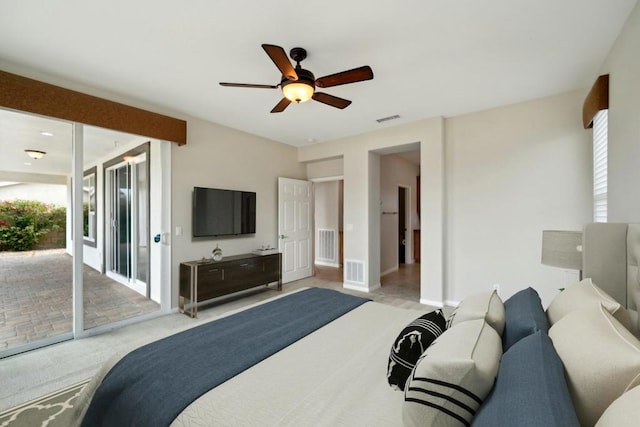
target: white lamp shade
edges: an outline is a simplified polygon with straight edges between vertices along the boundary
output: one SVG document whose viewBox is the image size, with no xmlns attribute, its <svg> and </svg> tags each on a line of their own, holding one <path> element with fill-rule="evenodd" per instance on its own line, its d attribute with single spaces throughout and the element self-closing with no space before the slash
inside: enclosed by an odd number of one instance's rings
<svg viewBox="0 0 640 427">
<path fill-rule="evenodd" d="M 284 96 L 291 101 L 298 103 L 308 101 L 313 96 L 314 90 L 313 86 L 310 86 L 309 84 L 301 82 L 292 82 L 283 86 L 282 89 Z"/>
<path fill-rule="evenodd" d="M 582 232 L 578 231 L 566 231 L 544 230 L 542 242 L 542 264 L 563 268 L 581 270 L 582 268 Z"/>
</svg>

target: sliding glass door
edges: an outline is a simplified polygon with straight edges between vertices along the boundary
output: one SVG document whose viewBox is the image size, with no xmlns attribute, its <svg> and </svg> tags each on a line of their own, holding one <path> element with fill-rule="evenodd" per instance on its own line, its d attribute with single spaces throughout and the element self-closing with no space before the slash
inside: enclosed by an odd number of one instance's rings
<svg viewBox="0 0 640 427">
<path fill-rule="evenodd" d="M 150 298 L 148 275 L 149 277 L 150 255 L 149 251 L 150 237 L 149 225 L 150 221 L 149 214 L 150 207 L 149 198 L 148 165 L 146 152 L 136 157 L 134 162 L 133 173 L 134 181 L 133 189 L 135 196 L 133 216 L 134 220 L 133 229 L 135 232 L 134 262 L 135 268 L 135 278 L 137 282 L 146 284 L 146 296 Z"/>
<path fill-rule="evenodd" d="M 120 166 L 111 168 L 107 170 L 107 189 L 111 200 L 108 200 L 110 228 L 108 243 L 108 271 L 128 281 L 130 277 L 131 263 L 131 198 L 130 165 L 126 163 Z"/>
<path fill-rule="evenodd" d="M 170 311 L 170 248 L 168 244 L 151 241 L 151 236 L 161 234 L 170 224 L 170 199 L 164 196 L 170 194 L 170 143 L 130 134 L 0 109 L 0 223 L 0 311 L 5 316 L 0 315 L 0 358 L 64 340 L 106 331 L 122 325 Z M 25 240 L 19 238 L 33 228 L 26 220 L 32 221 L 36 213 L 43 218 L 36 223 L 51 224 L 48 230 L 35 229 L 39 233 L 28 246 L 11 244 Z M 159 213 L 151 219 L 150 210 Z"/>
<path fill-rule="evenodd" d="M 105 189 L 108 225 L 106 244 L 106 258 L 107 275 L 133 289 L 144 296 L 149 297 L 148 275 L 149 259 L 149 200 L 147 156 L 146 152 L 123 156 L 124 160 L 106 167 L 105 172 Z"/>
<path fill-rule="evenodd" d="M 0 108 L 0 358 L 72 338 L 72 273 L 73 255 L 68 249 L 67 234 L 69 230 L 67 219 L 70 214 L 69 203 L 69 177 L 72 173 L 72 125 L 66 122 Z"/>
<path fill-rule="evenodd" d="M 161 229 L 162 218 L 149 218 L 150 206 L 161 212 L 162 193 L 165 183 L 150 179 L 152 159 L 160 159 L 163 143 L 132 135 L 127 144 L 117 142 L 122 134 L 105 134 L 106 130 L 102 130 L 100 141 L 112 143 L 109 151 L 96 161 L 98 180 L 98 243 L 96 249 L 84 246 L 85 260 L 101 273 L 103 280 L 91 282 L 94 286 L 85 286 L 85 292 L 90 292 L 92 296 L 85 295 L 85 329 L 95 330 L 109 325 L 130 323 L 130 319 L 150 316 L 160 311 L 162 276 L 157 260 L 166 247 L 158 243 L 150 246 L 151 231 Z M 158 168 L 161 163 L 157 161 L 154 166 Z M 149 274 L 152 267 L 155 274 Z"/>
</svg>

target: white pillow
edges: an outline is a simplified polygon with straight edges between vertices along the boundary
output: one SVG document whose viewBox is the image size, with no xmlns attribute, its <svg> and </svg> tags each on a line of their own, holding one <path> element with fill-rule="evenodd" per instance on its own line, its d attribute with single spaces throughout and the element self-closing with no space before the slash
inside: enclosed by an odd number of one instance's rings
<svg viewBox="0 0 640 427">
<path fill-rule="evenodd" d="M 419 359 L 405 386 L 405 400 L 402 411 L 404 426 L 437 426 L 441 427 L 469 425 L 477 410 L 492 388 L 497 374 L 502 351 L 501 339 L 497 332 L 483 320 L 470 320 L 456 325 L 440 335 Z"/>
<path fill-rule="evenodd" d="M 601 304 L 600 306 L 573 311 L 565 316 L 550 328 L 549 335 L 564 365 L 567 378 L 567 384 L 581 425 L 594 425 L 608 406 L 628 389 L 640 384 L 640 341 L 607 311 Z"/>
<path fill-rule="evenodd" d="M 605 411 L 594 427 L 637 427 L 640 422 L 640 386 L 637 386 L 626 392 L 612 403 Z"/>
<path fill-rule="evenodd" d="M 488 292 L 484 292 L 472 295 L 464 299 L 458 306 L 450 316 L 447 322 L 447 327 L 450 328 L 464 321 L 482 319 L 486 321 L 501 336 L 503 332 L 505 323 L 505 311 L 503 302 L 495 290 Z"/>
<path fill-rule="evenodd" d="M 568 314 L 573 311 L 586 308 L 590 306 L 602 306 L 627 328 L 631 330 L 631 323 L 629 315 L 623 305 L 617 302 L 604 291 L 591 281 L 589 277 L 576 284 L 568 287 L 554 298 L 547 309 L 547 317 L 551 326 Z"/>
</svg>

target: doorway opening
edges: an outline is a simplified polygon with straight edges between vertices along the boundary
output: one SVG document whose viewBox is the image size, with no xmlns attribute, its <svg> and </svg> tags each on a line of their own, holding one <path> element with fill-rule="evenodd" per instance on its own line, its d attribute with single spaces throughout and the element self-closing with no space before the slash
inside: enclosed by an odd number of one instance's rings
<svg viewBox="0 0 640 427">
<path fill-rule="evenodd" d="M 341 176 L 314 182 L 314 224 L 315 248 L 314 265 L 315 275 L 324 279 L 342 283 L 344 274 L 343 268 L 344 258 L 343 211 L 343 201 L 344 183 Z"/>
<path fill-rule="evenodd" d="M 406 264 L 407 236 L 407 223 L 406 219 L 407 191 L 405 187 L 399 187 L 398 190 L 398 258 L 398 264 Z"/>
<path fill-rule="evenodd" d="M 418 144 L 412 144 L 402 147 L 394 147 L 397 151 L 385 150 L 380 157 L 380 180 L 379 184 L 381 213 L 380 220 L 380 283 L 383 293 L 417 301 L 420 299 L 420 264 L 416 263 L 414 248 L 417 243 L 414 235 L 419 234 L 418 197 L 418 191 L 416 187 L 416 177 L 420 175 L 420 153 Z"/>
</svg>

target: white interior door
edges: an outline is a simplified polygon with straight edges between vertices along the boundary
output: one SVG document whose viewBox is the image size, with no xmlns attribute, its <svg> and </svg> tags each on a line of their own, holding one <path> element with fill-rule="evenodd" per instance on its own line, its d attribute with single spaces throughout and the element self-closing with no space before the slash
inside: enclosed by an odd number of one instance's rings
<svg viewBox="0 0 640 427">
<path fill-rule="evenodd" d="M 278 214 L 279 222 L 278 232 L 279 251 L 282 255 L 282 282 L 285 283 L 311 276 L 312 272 L 313 243 L 312 238 L 313 234 L 312 213 L 312 183 L 308 181 L 278 177 L 278 202 L 279 210 Z"/>
</svg>

